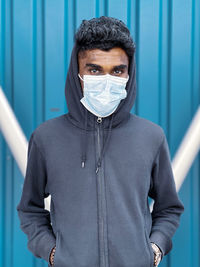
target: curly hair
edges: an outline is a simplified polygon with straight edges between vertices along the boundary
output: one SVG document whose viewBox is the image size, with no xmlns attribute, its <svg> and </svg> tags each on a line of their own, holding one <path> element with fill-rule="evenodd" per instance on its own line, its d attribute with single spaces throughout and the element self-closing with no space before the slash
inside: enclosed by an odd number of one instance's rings
<svg viewBox="0 0 200 267">
<path fill-rule="evenodd" d="M 135 43 L 130 35 L 130 31 L 124 23 L 124 22 L 118 19 L 111 17 L 102 16 L 98 18 L 93 18 L 89 20 L 82 20 L 81 24 L 77 30 L 74 36 L 74 40 L 78 47 L 78 52 L 94 49 L 99 49 L 107 51 L 115 47 L 119 47 L 123 49 L 126 53 L 129 59 L 134 55 L 135 49 Z"/>
</svg>

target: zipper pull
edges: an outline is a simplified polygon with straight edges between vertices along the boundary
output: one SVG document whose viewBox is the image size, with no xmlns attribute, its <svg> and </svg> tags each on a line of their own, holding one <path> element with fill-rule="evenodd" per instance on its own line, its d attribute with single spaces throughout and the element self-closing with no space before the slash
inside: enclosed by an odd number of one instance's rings
<svg viewBox="0 0 200 267">
<path fill-rule="evenodd" d="M 98 173 L 99 169 L 98 165 L 96 169 L 96 175 Z"/>
<path fill-rule="evenodd" d="M 98 123 L 101 123 L 102 121 L 102 117 L 98 117 L 97 120 Z"/>
<path fill-rule="evenodd" d="M 98 160 L 96 171 L 96 175 L 98 173 L 99 169 L 101 166 L 101 162 Z"/>
</svg>

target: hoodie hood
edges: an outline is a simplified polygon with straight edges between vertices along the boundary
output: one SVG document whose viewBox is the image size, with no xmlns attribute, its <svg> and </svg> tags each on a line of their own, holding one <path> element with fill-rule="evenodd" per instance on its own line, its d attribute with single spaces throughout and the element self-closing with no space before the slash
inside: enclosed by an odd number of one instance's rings
<svg viewBox="0 0 200 267">
<path fill-rule="evenodd" d="M 80 101 L 83 96 L 81 85 L 78 75 L 79 71 L 78 64 L 78 47 L 76 43 L 75 43 L 71 54 L 71 58 L 67 75 L 65 86 L 65 96 L 68 109 L 68 119 L 76 126 L 84 130 L 83 141 L 83 149 L 81 159 L 81 164 L 83 168 L 85 165 L 86 157 L 87 135 L 87 131 L 91 130 L 95 130 L 95 122 L 98 117 L 86 109 Z M 135 54 L 129 61 L 129 79 L 126 86 L 127 94 L 126 98 L 121 100 L 116 110 L 110 115 L 106 117 L 102 118 L 102 128 L 108 131 L 107 137 L 100 157 L 97 164 L 97 171 L 101 164 L 101 160 L 103 156 L 110 137 L 112 128 L 118 127 L 127 120 L 129 119 L 130 113 L 136 98 L 136 73 Z"/>
</svg>

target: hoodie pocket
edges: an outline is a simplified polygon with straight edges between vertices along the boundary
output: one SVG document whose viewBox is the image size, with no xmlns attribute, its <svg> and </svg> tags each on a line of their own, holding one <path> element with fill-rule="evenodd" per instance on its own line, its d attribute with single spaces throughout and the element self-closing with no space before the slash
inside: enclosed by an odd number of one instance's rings
<svg viewBox="0 0 200 267">
<path fill-rule="evenodd" d="M 56 236 L 56 248 L 54 256 L 54 265 L 52 266 L 56 267 L 57 265 L 57 256 L 59 249 L 59 243 L 60 237 L 60 233 L 61 232 L 57 231 Z"/>
<path fill-rule="evenodd" d="M 151 245 L 150 239 L 147 232 L 147 230 L 145 227 L 145 235 L 147 243 L 147 246 L 149 250 L 151 262 L 150 267 L 154 267 L 154 254 L 153 249 Z"/>
</svg>

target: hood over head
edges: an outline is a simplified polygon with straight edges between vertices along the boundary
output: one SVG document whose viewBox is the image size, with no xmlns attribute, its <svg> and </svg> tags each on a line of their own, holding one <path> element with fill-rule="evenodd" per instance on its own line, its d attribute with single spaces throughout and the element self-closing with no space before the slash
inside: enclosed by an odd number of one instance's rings
<svg viewBox="0 0 200 267">
<path fill-rule="evenodd" d="M 95 124 L 98 117 L 86 109 L 84 105 L 80 101 L 83 96 L 81 85 L 78 75 L 79 71 L 78 62 L 78 47 L 76 43 L 75 43 L 71 54 L 71 58 L 67 75 L 65 86 L 65 96 L 68 109 L 68 118 L 71 122 L 73 124 L 79 128 L 83 129 L 85 134 L 82 141 L 83 143 L 83 152 L 81 157 L 82 167 L 86 166 L 85 165 L 86 157 L 86 148 L 87 130 L 95 130 Z M 102 158 L 109 140 L 111 133 L 112 128 L 116 128 L 129 119 L 130 113 L 135 101 L 136 95 L 136 71 L 135 54 L 129 60 L 129 69 L 128 73 L 129 75 L 129 79 L 126 86 L 127 94 L 126 98 L 121 100 L 116 110 L 110 115 L 102 118 L 102 126 L 103 130 L 108 130 L 107 138 L 105 143 L 100 157 L 97 164 L 98 166 L 96 172 L 98 171 L 98 167 L 100 167 Z"/>
</svg>

